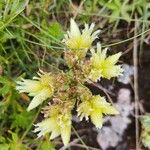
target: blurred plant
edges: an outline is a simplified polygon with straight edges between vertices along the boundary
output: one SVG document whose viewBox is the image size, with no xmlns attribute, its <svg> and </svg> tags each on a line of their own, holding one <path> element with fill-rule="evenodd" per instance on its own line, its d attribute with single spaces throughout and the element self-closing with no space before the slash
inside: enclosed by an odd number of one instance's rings
<svg viewBox="0 0 150 150">
<path fill-rule="evenodd" d="M 143 20 L 144 21 L 148 21 L 148 17 L 146 20 L 142 17 L 149 14 L 147 14 L 145 13 L 145 9 L 149 8 L 149 0 L 105 0 L 97 1 L 99 0 L 94 0 L 94 2 L 90 0 L 86 0 L 88 1 L 85 1 L 84 5 L 86 12 L 90 13 L 94 13 L 93 12 L 103 16 L 107 18 L 108 17 L 109 22 L 116 22 L 118 23 L 120 19 L 123 20 L 127 21 L 128 23 L 131 22 L 134 16 L 134 14 L 138 14 L 139 16 L 138 18 Z M 100 7 L 101 9 L 98 8 Z"/>
<path fill-rule="evenodd" d="M 0 137 L 0 149 L 5 150 L 25 150 L 28 148 L 23 144 L 21 143 L 19 138 L 17 134 L 13 132 L 9 131 L 10 135 L 11 133 L 11 138 L 7 138 L 9 139 L 6 141 L 7 140 L 2 137 Z"/>
<path fill-rule="evenodd" d="M 16 91 L 15 88 L 15 84 L 12 79 L 7 78 L 9 77 L 4 76 L 0 76 L 0 93 L 1 97 L 0 106 L 0 120 L 1 124 L 0 125 L 0 149 L 4 149 L 8 150 L 8 149 L 12 150 L 17 149 L 15 150 L 25 149 L 25 145 L 21 142 L 18 136 L 18 132 L 20 132 L 22 128 L 23 129 L 27 129 L 29 124 L 27 123 L 31 121 L 32 121 L 33 117 L 34 116 L 30 115 L 34 113 L 25 113 L 25 109 L 20 105 L 19 101 L 20 97 Z M 7 135 L 10 133 L 12 137 L 13 138 L 11 138 Z M 12 130 L 12 128 L 15 132 L 14 134 L 11 130 Z M 13 123 L 12 121 L 14 120 L 15 118 L 15 121 Z M 20 113 L 22 114 L 21 117 L 20 114 Z M 17 116 L 20 116 L 19 118 Z M 24 122 L 25 124 L 23 124 Z M 26 124 L 26 126 L 24 125 Z M 25 114 L 27 115 L 24 115 Z M 12 125 L 11 123 L 12 122 Z"/>
<path fill-rule="evenodd" d="M 15 0 L 1 0 L 0 5 L 0 10 L 3 10 L 4 8 L 4 11 L 1 11 L 0 14 L 0 31 L 6 27 L 7 27 L 8 24 L 14 20 L 14 18 L 24 10 L 26 5 L 28 4 L 29 0 L 19 0 L 21 1 Z"/>
<path fill-rule="evenodd" d="M 86 87 L 85 83 L 89 84 L 103 78 L 109 79 L 121 75 L 123 71 L 120 65 L 115 65 L 121 55 L 121 53 L 106 57 L 107 50 L 101 50 L 100 44 L 97 45 L 97 53 L 95 49 L 92 49 L 92 42 L 97 38 L 98 30 L 93 33 L 94 24 L 91 24 L 90 28 L 86 23 L 84 29 L 80 32 L 79 28 L 75 21 L 72 18 L 70 21 L 70 29 L 65 36 L 64 42 L 67 48 L 64 51 L 64 59 L 66 63 L 68 70 L 61 70 L 60 72 L 52 73 L 48 73 L 41 71 L 41 70 L 37 73 L 39 77 L 33 77 L 33 80 L 25 79 L 20 80 L 22 81 L 17 81 L 17 86 L 16 88 L 20 93 L 25 92 L 34 97 L 29 106 L 27 110 L 29 111 L 42 103 L 47 99 L 49 99 L 49 106 L 46 106 L 43 110 L 44 115 L 45 119 L 41 122 L 36 124 L 34 132 L 38 132 L 38 137 L 40 137 L 51 132 L 50 139 L 53 139 L 60 135 L 61 135 L 64 145 L 67 145 L 70 139 L 71 131 L 72 110 L 77 107 L 77 113 L 81 120 L 85 117 L 87 121 L 90 118 L 93 124 L 98 128 L 102 128 L 102 120 L 104 114 L 118 114 L 118 112 L 110 103 L 106 102 L 105 97 L 97 96 L 92 95 L 91 91 Z M 87 50 L 91 48 L 91 52 L 92 55 L 90 59 L 86 58 Z"/>
<path fill-rule="evenodd" d="M 147 115 L 142 116 L 141 121 L 142 127 L 142 131 L 141 136 L 142 142 L 145 147 L 150 148 L 150 114 L 145 114 Z"/>
<path fill-rule="evenodd" d="M 100 5 L 105 6 L 105 8 L 109 10 L 110 12 L 110 16 L 109 21 L 112 22 L 117 20 L 121 18 L 119 17 L 121 17 L 125 20 L 129 22 L 131 18 L 132 5 L 129 4 L 129 0 L 124 0 L 126 1 L 120 0 L 109 0 L 111 1 L 103 0 L 105 1 L 100 2 L 102 1 L 99 2 Z"/>
<path fill-rule="evenodd" d="M 5 150 L 24 150 L 29 149 L 29 143 L 26 141 L 30 140 L 31 144 L 35 146 L 40 147 L 41 149 L 45 147 L 45 146 L 53 148 L 53 146 L 51 143 L 44 140 L 43 143 L 34 143 L 34 142 L 30 136 L 29 136 L 25 139 L 24 139 L 26 135 L 32 126 L 33 121 L 36 116 L 37 116 L 37 112 L 33 111 L 31 112 L 27 112 L 25 107 L 24 105 L 29 99 L 27 95 L 23 94 L 19 95 L 15 88 L 16 85 L 14 81 L 8 77 L 1 74 L 0 79 L 0 97 L 1 95 L 0 107 L 0 149 Z M 20 96 L 22 100 L 21 102 L 20 100 Z"/>
<path fill-rule="evenodd" d="M 51 22 L 47 21 L 47 22 L 42 20 L 48 20 L 48 14 L 39 6 L 45 7 L 42 5 L 48 3 L 47 1 L 43 2 L 42 1 L 32 2 L 28 3 L 28 0 L 2 0 L 0 3 L 0 60 L 0 64 L 5 70 L 8 76 L 16 75 L 19 70 L 26 71 L 27 75 L 31 76 L 31 70 L 33 71 L 37 67 L 45 67 L 49 66 L 49 68 L 54 68 L 52 63 L 57 64 L 61 60 L 60 53 L 62 48 L 61 48 L 59 43 L 62 39 L 63 35 L 63 31 L 61 25 L 56 21 Z M 57 61 L 55 58 L 57 55 Z M 57 48 L 59 44 L 59 49 Z M 51 52 L 51 55 L 48 53 Z M 32 65 L 29 64 L 32 62 Z M 15 69 L 12 67 L 15 66 Z"/>
<path fill-rule="evenodd" d="M 33 144 L 35 148 L 36 147 L 44 148 L 44 144 L 48 147 L 53 147 L 49 141 L 49 143 L 42 139 L 43 143 L 34 143 L 33 138 L 31 138 L 31 134 L 26 137 L 28 133 L 32 126 L 33 122 L 32 122 L 36 116 L 38 112 L 33 111 L 31 112 L 27 112 L 24 104 L 28 102 L 29 99 L 27 95 L 23 94 L 19 95 L 15 88 L 16 83 L 14 81 L 14 77 L 19 73 L 18 70 L 22 70 L 27 72 L 27 75 L 31 75 L 30 69 L 32 70 L 39 65 L 45 64 L 47 65 L 37 52 L 39 48 L 41 53 L 46 49 L 51 50 L 52 48 L 51 44 L 55 40 L 49 39 L 48 41 L 44 41 L 43 38 L 51 35 L 52 38 L 55 37 L 59 40 L 62 36 L 62 32 L 60 24 L 56 23 L 50 24 L 49 33 L 44 33 L 40 31 L 35 28 L 20 15 L 26 15 L 27 8 L 29 7 L 28 0 L 2 0 L 0 3 L 0 149 L 8 150 L 8 149 L 12 150 L 16 150 L 29 149 Z M 32 22 L 35 21 L 36 16 L 35 16 L 35 11 L 29 14 Z M 33 48 L 31 51 L 31 48 L 36 45 L 36 52 Z M 43 20 L 44 16 L 38 16 Z M 38 38 L 37 33 L 41 34 Z M 45 28 L 45 26 L 43 24 L 42 28 Z M 40 25 L 36 26 L 39 27 Z M 32 59 L 32 66 L 31 64 Z"/>
</svg>

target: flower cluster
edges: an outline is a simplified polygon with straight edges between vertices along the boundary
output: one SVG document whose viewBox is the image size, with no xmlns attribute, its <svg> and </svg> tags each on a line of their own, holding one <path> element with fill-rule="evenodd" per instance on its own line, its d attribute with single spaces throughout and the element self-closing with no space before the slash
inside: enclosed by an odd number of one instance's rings
<svg viewBox="0 0 150 150">
<path fill-rule="evenodd" d="M 94 82 L 102 78 L 111 79 L 112 77 L 116 77 L 122 74 L 123 71 L 120 65 L 115 65 L 122 53 L 118 53 L 107 57 L 107 49 L 102 50 L 100 44 L 97 44 L 97 48 L 96 50 L 92 48 L 92 44 L 95 39 L 100 31 L 93 32 L 94 28 L 94 24 L 89 25 L 85 24 L 85 28 L 80 32 L 79 28 L 75 21 L 71 18 L 70 25 L 70 29 L 65 36 L 64 40 L 61 42 L 65 43 L 66 47 L 64 51 L 64 59 L 68 66 L 68 70 L 66 71 L 61 70 L 60 73 L 49 73 L 41 71 L 41 70 L 37 73 L 39 77 L 33 77 L 33 80 L 25 79 L 20 80 L 22 81 L 17 81 L 17 85 L 16 89 L 20 92 L 24 92 L 30 94 L 28 95 L 33 97 L 33 98 L 27 109 L 29 111 L 40 105 L 44 101 L 48 99 L 49 105 L 45 107 L 43 112 L 45 119 L 41 122 L 36 124 L 34 132 L 38 132 L 38 137 L 44 136 L 45 134 L 50 133 L 50 139 L 53 139 L 60 135 L 61 135 L 64 145 L 67 145 L 70 139 L 71 131 L 71 124 L 72 116 L 71 111 L 77 107 L 77 115 L 81 120 L 84 118 L 91 121 L 97 128 L 101 128 L 103 121 L 103 116 L 108 114 L 112 115 L 114 114 L 118 114 L 118 112 L 111 104 L 106 101 L 105 97 L 98 95 L 92 95 L 92 92 L 85 86 L 90 82 Z M 91 57 L 89 58 L 86 57 L 87 52 L 90 48 L 91 53 Z"/>
</svg>

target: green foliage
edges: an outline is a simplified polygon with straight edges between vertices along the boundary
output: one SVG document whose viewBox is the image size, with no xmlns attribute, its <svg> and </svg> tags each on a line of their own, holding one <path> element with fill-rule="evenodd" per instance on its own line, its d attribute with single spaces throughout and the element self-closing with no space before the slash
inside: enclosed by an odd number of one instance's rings
<svg viewBox="0 0 150 150">
<path fill-rule="evenodd" d="M 8 40 L 13 38 L 13 36 L 7 32 L 1 31 L 0 32 L 0 42 L 1 44 L 6 42 Z"/>
<path fill-rule="evenodd" d="M 90 1 L 92 0 L 89 0 L 85 1 L 84 5 L 86 12 L 91 13 L 96 13 L 96 15 L 103 16 L 107 18 L 108 18 L 109 22 L 118 22 L 120 19 L 123 20 L 127 21 L 128 23 L 135 19 L 134 18 L 135 14 L 139 16 L 138 18 L 143 18 L 144 15 L 146 15 L 145 10 L 145 9 L 150 8 L 150 5 L 148 0 L 103 0 L 97 1 L 99 0 Z M 147 12 L 148 14 L 150 13 L 148 12 Z M 149 18 L 145 19 L 148 20 L 148 19 Z"/>
<path fill-rule="evenodd" d="M 62 39 L 64 33 L 61 26 L 58 22 L 55 22 L 53 23 L 49 26 L 48 31 L 52 36 L 58 39 Z"/>
<path fill-rule="evenodd" d="M 16 84 L 15 82 L 17 74 L 26 71 L 28 76 L 32 75 L 33 70 L 42 67 L 40 66 L 46 67 L 49 65 L 51 68 L 50 62 L 55 60 L 52 54 L 59 56 L 59 52 L 62 48 L 58 49 L 58 41 L 62 39 L 63 31 L 61 25 L 57 22 L 46 21 L 48 22 L 43 24 L 43 20 L 47 20 L 48 14 L 46 14 L 42 11 L 45 9 L 46 12 L 46 1 L 37 1 L 39 2 L 31 1 L 29 5 L 27 0 L 2 0 L 0 3 L 0 64 L 3 74 L 0 74 L 0 95 L 1 99 L 0 104 L 0 150 L 25 150 L 29 149 L 29 145 L 36 147 L 40 147 L 44 149 L 52 147 L 52 144 L 48 143 L 48 140 L 43 142 L 42 144 L 34 142 L 31 132 L 31 128 L 34 120 L 37 116 L 38 112 L 35 111 L 29 112 L 26 111 L 26 105 L 30 99 L 26 95 L 18 94 L 14 88 Z M 47 56 L 51 51 L 52 59 Z M 35 8 L 35 4 L 39 4 L 39 6 Z M 43 9 L 40 8 L 41 4 L 42 4 Z M 43 56 L 44 53 L 45 59 Z"/>
<path fill-rule="evenodd" d="M 38 38 L 42 40 L 40 41 L 43 41 L 48 44 L 51 45 L 56 46 L 56 45 L 60 47 L 60 45 L 56 43 L 55 39 L 58 40 L 62 40 L 63 34 L 64 34 L 63 30 L 61 26 L 58 22 L 47 23 L 46 20 L 43 20 L 41 24 L 41 27 L 48 33 L 46 34 L 43 32 L 37 33 Z M 51 36 L 51 37 L 49 36 L 50 34 Z"/>
<path fill-rule="evenodd" d="M 21 143 L 20 139 L 16 133 L 10 132 L 10 133 L 12 137 L 13 138 L 9 139 L 9 149 L 12 150 L 26 150 L 27 149 L 25 145 Z"/>
<path fill-rule="evenodd" d="M 27 150 L 27 147 L 22 143 L 21 142 L 17 134 L 11 131 L 8 131 L 11 136 L 11 137 L 6 139 L 2 137 L 0 137 L 0 150 Z"/>
<path fill-rule="evenodd" d="M 116 21 L 116 19 L 119 19 L 121 17 L 127 21 L 130 21 L 131 17 L 130 17 L 132 9 L 132 5 L 129 4 L 129 0 L 123 0 L 125 1 L 119 0 L 114 0 L 107 2 L 105 5 L 105 6 L 110 12 L 111 13 L 110 18 L 110 20 L 109 18 L 110 22 Z"/>
<path fill-rule="evenodd" d="M 39 69 L 41 66 L 45 66 L 50 65 L 51 60 L 53 60 L 56 58 L 50 59 L 47 56 L 49 52 L 51 52 L 51 56 L 56 55 L 59 57 L 59 53 L 62 48 L 59 46 L 62 46 L 58 43 L 61 39 L 63 34 L 63 31 L 61 25 L 57 22 L 49 23 L 51 22 L 44 23 L 48 16 L 48 13 L 47 15 L 42 11 L 40 11 L 40 6 L 36 9 L 31 5 L 27 5 L 29 1 L 25 0 L 8 0 L 6 1 L 2 1 L 0 2 L 0 6 L 2 11 L 0 11 L 0 21 L 2 24 L 0 27 L 0 58 L 1 64 L 6 70 L 8 74 L 12 73 L 16 74 L 17 70 L 27 71 L 27 74 L 30 75 L 31 71 L 31 70 L 36 69 L 37 65 L 38 65 Z M 12 72 L 14 64 L 16 69 Z M 35 13 L 37 13 L 41 14 L 39 16 L 35 16 L 38 15 Z M 46 62 L 45 59 L 43 55 L 43 53 L 47 60 Z M 32 66 L 28 67 L 31 63 L 32 61 Z M 26 15 L 27 14 L 30 16 L 26 17 Z M 30 11 L 30 7 L 32 8 Z M 24 7 L 27 6 L 29 7 Z"/>
<path fill-rule="evenodd" d="M 36 116 L 36 112 L 35 111 L 29 112 L 27 112 L 25 106 L 23 106 L 26 102 L 27 104 L 28 97 L 27 99 L 26 95 L 22 95 L 22 101 L 20 96 L 18 93 L 15 89 L 15 83 L 13 80 L 6 76 L 0 76 L 0 93 L 1 97 L 0 106 L 0 123 L 1 121 L 0 128 L 0 150 L 27 150 L 28 148 L 28 144 L 24 143 L 23 138 L 26 138 L 24 137 L 28 132 L 26 131 L 30 130 L 33 123 L 34 117 Z M 44 146 L 52 147 L 53 146 L 49 144 L 45 142 L 44 141 L 45 144 L 42 143 L 44 149 Z M 40 145 L 40 143 L 37 143 L 36 146 Z M 29 136 L 30 141 L 33 141 Z"/>
<path fill-rule="evenodd" d="M 26 5 L 28 4 L 28 0 L 5 0 L 7 1 L 3 0 L 0 3 L 0 8 L 1 10 L 4 9 L 4 11 L 1 11 L 0 14 L 0 30 L 4 29 L 7 25 L 8 27 L 8 24 L 12 22 L 16 17 L 18 15 L 24 10 Z"/>
<path fill-rule="evenodd" d="M 17 134 L 17 129 L 18 131 L 20 130 L 16 125 L 16 127 L 14 126 L 16 133 L 14 133 L 10 130 L 12 125 L 18 120 L 14 120 L 16 121 L 14 123 L 12 119 L 11 121 L 13 115 L 19 111 L 23 110 L 23 108 L 17 100 L 19 100 L 19 96 L 14 87 L 15 87 L 15 83 L 12 80 L 5 76 L 0 76 L 0 95 L 2 96 L 2 100 L 0 103 L 0 123 L 1 121 L 0 128 L 0 134 L 1 132 L 0 139 L 0 149 L 5 150 L 5 149 L 14 150 L 25 150 L 25 146 L 19 141 L 19 138 Z M 11 138 L 8 138 L 7 134 L 11 134 Z M 25 117 L 26 121 L 30 121 L 28 120 L 30 119 L 26 118 Z M 11 123 L 12 121 L 12 124 Z M 27 126 L 26 127 L 27 129 Z"/>
<path fill-rule="evenodd" d="M 6 77 L 0 76 L 0 82 L 3 86 L 2 88 L 1 86 L 0 93 L 3 97 L 4 96 L 10 93 L 11 90 L 12 92 L 13 88 L 14 87 L 15 87 L 14 83 L 9 79 Z"/>
<path fill-rule="evenodd" d="M 150 114 L 147 114 L 143 116 L 141 120 L 142 126 L 142 132 L 141 136 L 143 145 L 148 148 L 150 148 Z"/>
<path fill-rule="evenodd" d="M 48 139 L 44 141 L 43 141 L 41 145 L 40 146 L 39 150 L 55 150 L 54 146 Z"/>
<path fill-rule="evenodd" d="M 13 122 L 12 121 L 11 128 L 18 128 L 16 127 L 20 128 L 19 127 L 23 129 L 27 129 L 27 128 L 29 124 L 29 122 L 32 122 L 34 113 L 32 112 L 30 112 L 30 113 L 25 110 L 24 110 L 21 112 L 12 114 L 11 118 Z"/>
</svg>

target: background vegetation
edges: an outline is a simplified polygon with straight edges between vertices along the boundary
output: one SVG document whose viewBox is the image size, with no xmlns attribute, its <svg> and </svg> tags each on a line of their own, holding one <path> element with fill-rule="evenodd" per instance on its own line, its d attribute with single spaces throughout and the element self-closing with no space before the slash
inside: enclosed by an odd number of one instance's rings
<svg viewBox="0 0 150 150">
<path fill-rule="evenodd" d="M 133 64 L 137 69 L 139 65 L 135 64 L 139 59 L 139 64 L 142 65 L 145 44 L 149 44 L 150 31 L 149 27 L 150 23 L 150 4 L 149 0 L 69 0 L 1 0 L 0 3 L 0 150 L 30 150 L 34 149 L 39 150 L 53 150 L 57 145 L 62 146 L 59 139 L 51 143 L 48 137 L 43 138 L 40 140 L 36 140 L 36 135 L 32 133 L 34 123 L 43 116 L 39 114 L 40 108 L 30 112 L 25 111 L 30 100 L 28 96 L 24 94 L 19 94 L 15 89 L 15 81 L 22 77 L 30 78 L 37 72 L 39 68 L 48 71 L 55 70 L 57 65 L 61 69 L 63 62 L 62 56 L 63 46 L 61 42 L 64 33 L 67 29 L 69 21 L 72 16 L 75 20 L 81 24 L 81 28 L 85 22 L 89 23 L 94 22 L 96 23 L 96 28 L 100 28 L 102 30 L 98 40 L 102 42 L 102 47 L 109 47 L 116 51 L 122 51 L 125 56 L 122 60 L 123 62 L 127 59 L 129 64 Z M 141 140 L 146 147 L 150 147 L 150 129 L 149 114 L 141 119 L 138 117 L 136 127 L 138 128 L 135 132 L 139 135 L 139 120 L 142 120 L 142 134 L 141 138 L 137 140 L 136 147 Z M 81 142 L 80 147 L 84 147 L 87 149 L 91 149 L 89 145 L 84 143 L 78 133 L 78 129 L 73 131 L 73 133 Z M 139 116 L 139 98 L 135 96 L 135 111 L 135 115 Z M 138 85 L 133 88 L 135 95 L 139 95 L 136 89 Z M 149 110 L 145 108 L 141 115 L 145 114 Z M 136 52 L 135 44 L 139 48 Z M 134 80 L 134 86 L 137 81 L 138 80 Z M 135 73 L 134 78 L 139 72 Z"/>
</svg>

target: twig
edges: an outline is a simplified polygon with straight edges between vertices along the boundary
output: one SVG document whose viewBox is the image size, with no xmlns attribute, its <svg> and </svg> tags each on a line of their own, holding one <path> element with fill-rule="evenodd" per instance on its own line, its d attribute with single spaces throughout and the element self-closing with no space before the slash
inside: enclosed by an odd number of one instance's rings
<svg viewBox="0 0 150 150">
<path fill-rule="evenodd" d="M 90 80 L 86 81 L 89 83 L 87 84 L 90 84 L 98 88 L 104 92 L 104 93 L 108 93 L 113 96 L 115 96 L 115 94 L 103 87 L 99 84 L 96 82 L 94 82 Z"/>
<path fill-rule="evenodd" d="M 109 94 L 113 96 L 115 96 L 115 94 L 104 88 L 99 84 L 95 82 L 91 81 L 88 81 L 88 83 L 98 88 L 103 91 L 106 95 L 111 104 L 113 105 L 113 102 L 110 96 L 109 95 Z"/>
<path fill-rule="evenodd" d="M 74 132 L 81 142 L 84 146 L 86 150 L 89 150 L 88 146 L 87 146 L 79 135 L 73 126 L 72 127 L 72 128 Z"/>
<path fill-rule="evenodd" d="M 130 45 L 129 43 L 128 49 L 125 51 L 124 51 L 122 55 L 125 55 L 130 52 L 133 48 L 133 43 L 131 43 Z M 137 43 L 139 46 L 140 42 L 140 39 L 137 39 Z M 149 32 L 146 33 L 141 35 L 145 35 L 146 36 L 150 34 Z"/>
<path fill-rule="evenodd" d="M 102 48 L 105 47 L 103 48 L 108 47 L 115 46 L 129 41 L 133 40 L 138 37 L 139 37 L 148 32 L 149 34 L 150 30 L 149 28 L 148 30 L 144 30 L 146 31 L 140 33 L 135 36 L 135 34 L 133 37 L 120 41 L 115 43 L 111 43 L 107 45 L 102 45 Z"/>
<path fill-rule="evenodd" d="M 81 2 L 74 15 L 73 19 L 75 19 L 80 11 L 85 1 L 86 0 L 81 1 Z"/>
<path fill-rule="evenodd" d="M 69 147 L 79 142 L 81 140 L 78 138 L 76 139 L 75 139 L 66 146 L 61 147 L 59 150 L 65 150 Z"/>
<path fill-rule="evenodd" d="M 84 148 L 85 148 L 85 146 L 80 144 L 73 144 L 75 145 L 71 145 L 74 146 Z M 96 148 L 88 146 L 89 150 L 100 150 L 100 148 Z"/>
<path fill-rule="evenodd" d="M 139 107 L 138 103 L 139 105 L 139 101 L 138 86 L 138 51 L 137 38 L 134 38 L 133 45 L 133 56 L 134 72 L 134 91 L 135 107 L 135 126 L 136 132 L 135 130 L 136 134 L 136 150 L 140 150 L 139 141 L 139 124 L 138 120 L 139 112 Z M 137 37 L 137 22 L 135 22 L 134 32 L 134 36 Z M 136 16 L 135 17 L 136 19 Z"/>
</svg>

